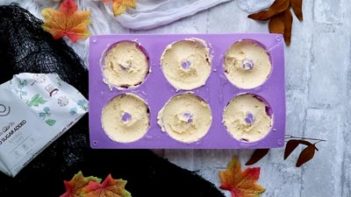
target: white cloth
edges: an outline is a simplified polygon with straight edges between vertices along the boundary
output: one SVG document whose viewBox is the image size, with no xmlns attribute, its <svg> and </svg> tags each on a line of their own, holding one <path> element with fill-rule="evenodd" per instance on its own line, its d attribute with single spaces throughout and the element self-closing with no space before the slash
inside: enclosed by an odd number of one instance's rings
<svg viewBox="0 0 351 197">
<path fill-rule="evenodd" d="M 171 23 L 178 20 L 195 14 L 226 2 L 232 1 L 234 0 L 137 0 L 137 5 L 136 9 L 130 9 L 123 15 L 116 17 L 112 17 L 112 20 L 116 20 L 125 28 L 138 30 L 141 29 L 149 29 L 154 28 Z M 93 22 L 99 22 L 99 25 L 103 20 L 108 25 L 110 20 L 107 15 L 113 16 L 112 11 L 111 4 L 105 4 L 106 11 L 110 13 L 105 16 L 100 9 L 101 1 L 93 0 L 76 0 L 77 4 L 80 9 L 90 9 L 93 13 Z M 54 1 L 42 0 L 30 0 L 26 1 L 20 0 L 1 0 L 0 5 L 7 4 L 11 2 L 16 2 L 23 7 L 27 9 L 40 18 L 41 18 L 40 10 L 45 7 L 58 6 L 58 3 Z M 252 13 L 269 7 L 275 0 L 237 0 L 238 6 L 243 10 L 249 13 Z"/>
<path fill-rule="evenodd" d="M 123 33 L 128 33 L 128 29 L 149 29 L 155 27 L 155 28 L 195 14 L 220 4 L 221 3 L 229 2 L 234 0 L 137 0 L 137 8 L 128 10 L 128 12 L 118 17 L 113 17 L 111 4 L 105 4 L 105 8 L 101 0 L 76 0 L 79 9 L 90 10 L 92 14 L 91 18 L 92 22 L 90 26 L 90 29 L 93 35 Z M 5 5 L 11 2 L 17 3 L 22 7 L 28 10 L 38 18 L 42 18 L 41 14 L 41 10 L 46 7 L 53 7 L 57 8 L 59 4 L 55 1 L 47 0 L 0 0 L 0 5 Z M 235 4 L 227 5 L 232 6 L 237 3 L 240 8 L 249 13 L 264 9 L 270 6 L 274 0 L 237 0 Z M 67 38 L 68 43 L 83 60 L 87 63 L 87 50 L 88 40 L 72 44 Z M 231 16 L 229 12 L 227 16 Z M 127 29 L 120 28 L 122 26 Z M 246 13 L 241 14 L 246 15 Z"/>
<path fill-rule="evenodd" d="M 257 12 L 261 10 L 265 9 L 271 6 L 275 0 L 238 0 L 238 4 L 241 9 L 249 13 L 252 13 Z"/>
<path fill-rule="evenodd" d="M 136 9 L 129 9 L 128 12 L 122 15 L 114 18 L 125 28 L 138 30 L 143 29 L 149 29 L 161 26 L 178 20 L 182 18 L 190 16 L 202 11 L 206 10 L 222 3 L 228 2 L 233 0 L 138 0 Z M 238 0 L 238 4 L 241 9 L 249 13 L 257 12 L 270 6 L 275 0 Z M 108 12 L 112 15 L 111 6 L 106 6 Z"/>
<path fill-rule="evenodd" d="M 123 26 L 130 29 L 149 29 L 168 24 L 175 21 L 185 17 L 193 15 L 201 11 L 206 10 L 222 3 L 228 2 L 233 0 L 138 0 L 136 9 L 129 9 L 128 12 L 120 16 L 114 18 Z M 111 8 L 110 6 L 106 6 L 107 11 L 112 14 Z"/>
</svg>

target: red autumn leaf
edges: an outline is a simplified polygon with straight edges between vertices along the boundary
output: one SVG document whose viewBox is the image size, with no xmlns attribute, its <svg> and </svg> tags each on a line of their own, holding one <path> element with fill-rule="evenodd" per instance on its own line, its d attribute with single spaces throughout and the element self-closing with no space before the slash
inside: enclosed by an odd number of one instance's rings
<svg viewBox="0 0 351 197">
<path fill-rule="evenodd" d="M 131 195 L 126 189 L 125 191 L 125 186 L 127 182 L 121 179 L 115 180 L 117 179 L 113 179 L 111 175 L 108 175 L 102 183 L 92 182 L 91 182 L 83 188 L 81 193 L 81 197 L 131 197 Z"/>
<path fill-rule="evenodd" d="M 230 191 L 232 197 L 256 197 L 263 193 L 266 190 L 262 186 L 257 183 L 260 173 L 260 168 L 248 168 L 243 171 L 241 169 L 241 165 L 237 157 L 235 155 L 228 165 L 226 170 L 219 172 L 219 176 L 221 183 L 220 188 L 226 190 Z"/>
<path fill-rule="evenodd" d="M 252 165 L 256 163 L 263 158 L 263 157 L 267 155 L 270 149 L 256 149 L 253 153 L 249 160 L 247 161 L 245 165 Z"/>
<path fill-rule="evenodd" d="M 86 177 L 85 178 L 83 174 L 80 170 L 77 174 L 75 174 L 73 178 L 69 181 L 64 181 L 66 192 L 59 197 L 79 197 L 82 189 L 83 188 L 90 182 L 98 182 L 102 181 L 98 178 L 92 176 Z"/>
<path fill-rule="evenodd" d="M 302 8 L 303 0 L 290 0 L 291 7 L 292 7 L 295 14 L 297 18 L 301 21 L 303 21 L 303 15 Z"/>
<path fill-rule="evenodd" d="M 76 42 L 80 39 L 84 39 L 88 37 L 90 33 L 89 34 L 88 26 L 90 22 L 90 11 L 79 11 L 76 4 L 74 0 L 64 0 L 60 5 L 58 10 L 50 8 L 46 8 L 42 10 L 42 14 L 44 18 L 44 24 L 42 25 L 43 29 L 51 34 L 55 39 L 59 39 L 65 36 L 67 36 L 72 42 Z"/>
<path fill-rule="evenodd" d="M 314 156 L 315 152 L 317 149 L 315 145 L 316 144 L 312 144 L 308 146 L 300 153 L 300 154 L 296 164 L 296 167 L 300 167 L 301 166 L 312 159 Z"/>
<path fill-rule="evenodd" d="M 289 8 L 290 2 L 289 0 L 276 0 L 271 6 L 271 7 L 266 10 L 253 14 L 249 15 L 248 17 L 255 20 L 261 20 L 263 21 L 267 20 L 276 15 L 283 12 Z"/>
</svg>

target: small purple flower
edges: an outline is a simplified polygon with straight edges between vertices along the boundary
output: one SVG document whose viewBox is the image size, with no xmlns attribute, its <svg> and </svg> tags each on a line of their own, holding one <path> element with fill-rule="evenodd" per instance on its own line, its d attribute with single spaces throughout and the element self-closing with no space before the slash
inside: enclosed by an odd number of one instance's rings
<svg viewBox="0 0 351 197">
<path fill-rule="evenodd" d="M 122 118 L 121 118 L 123 122 L 127 122 L 131 120 L 132 118 L 131 114 L 127 113 L 129 112 L 125 112 L 122 114 Z"/>
<path fill-rule="evenodd" d="M 254 62 L 250 59 L 244 59 L 242 62 L 242 66 L 244 70 L 252 70 L 254 66 Z"/>
<path fill-rule="evenodd" d="M 183 117 L 186 119 L 187 123 L 191 123 L 193 120 L 193 115 L 191 113 L 187 112 L 185 113 L 183 113 Z"/>
<path fill-rule="evenodd" d="M 252 113 L 249 112 L 246 114 L 245 121 L 247 124 L 252 125 L 253 124 L 255 120 L 254 121 L 254 117 Z"/>
<path fill-rule="evenodd" d="M 191 62 L 187 60 L 186 60 L 182 62 L 181 65 L 183 69 L 188 70 L 190 68 L 191 64 Z"/>
</svg>

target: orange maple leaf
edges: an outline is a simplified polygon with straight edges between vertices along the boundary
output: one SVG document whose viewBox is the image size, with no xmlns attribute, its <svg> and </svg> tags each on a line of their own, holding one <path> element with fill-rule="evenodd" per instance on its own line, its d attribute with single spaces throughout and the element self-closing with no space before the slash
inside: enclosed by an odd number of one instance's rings
<svg viewBox="0 0 351 197">
<path fill-rule="evenodd" d="M 126 12 L 127 10 L 127 9 L 131 8 L 135 9 L 136 7 L 136 0 L 112 0 L 113 4 L 112 2 L 112 9 L 115 16 L 121 15 L 122 14 Z"/>
<path fill-rule="evenodd" d="M 76 174 L 75 174 L 73 178 L 69 181 L 64 181 L 66 192 L 59 197 L 79 197 L 82 189 L 90 182 L 98 182 L 98 183 L 102 180 L 94 176 L 84 177 L 83 173 L 80 171 Z"/>
<path fill-rule="evenodd" d="M 260 168 L 248 168 L 243 171 L 241 169 L 241 165 L 239 160 L 237 156 L 234 156 L 230 163 L 228 165 L 226 170 L 219 172 L 219 176 L 221 183 L 220 188 L 226 190 L 230 191 L 232 197 L 258 197 L 266 190 L 262 186 L 257 183 L 260 173 Z"/>
<path fill-rule="evenodd" d="M 90 21 L 90 11 L 80 11 L 77 9 L 77 5 L 74 0 L 64 0 L 60 5 L 58 10 L 50 8 L 45 8 L 41 11 L 44 18 L 44 24 L 42 25 L 43 29 L 51 34 L 55 39 L 59 39 L 66 36 L 73 42 L 79 41 L 77 40 L 87 38 L 90 34 L 88 28 Z"/>
<path fill-rule="evenodd" d="M 111 175 L 108 175 L 102 183 L 97 183 L 99 182 L 92 181 L 81 190 L 81 197 L 131 197 L 131 195 L 126 189 L 125 191 L 125 186 L 127 182 L 121 179 L 113 179 Z"/>
</svg>

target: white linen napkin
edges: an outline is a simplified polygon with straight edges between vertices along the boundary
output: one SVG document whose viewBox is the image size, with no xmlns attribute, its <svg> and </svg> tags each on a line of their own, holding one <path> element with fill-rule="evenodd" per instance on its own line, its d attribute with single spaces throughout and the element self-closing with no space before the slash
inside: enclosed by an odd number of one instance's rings
<svg viewBox="0 0 351 197">
<path fill-rule="evenodd" d="M 126 13 L 114 18 L 124 27 L 130 29 L 140 30 L 145 29 L 149 29 L 161 26 L 195 14 L 202 11 L 206 10 L 215 6 L 233 0 L 137 0 L 137 5 L 136 9 L 129 9 Z M 238 0 L 238 4 L 241 9 L 249 13 L 256 12 L 260 10 L 264 9 L 270 6 L 275 0 Z M 113 15 L 110 5 L 106 5 L 105 7 L 107 11 L 110 15 Z"/>
<path fill-rule="evenodd" d="M 199 12 L 210 8 L 223 3 L 231 1 L 232 0 L 137 0 L 137 5 L 136 9 L 131 9 L 126 13 L 120 16 L 114 18 L 123 26 L 130 29 L 149 29 L 161 26 L 175 21 L 185 17 L 193 15 Z M 106 10 L 112 15 L 111 7 L 106 5 Z"/>
</svg>

